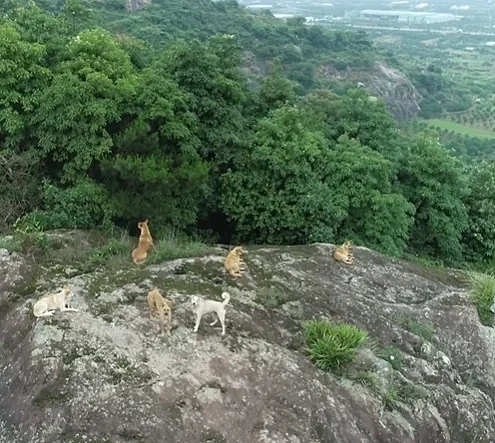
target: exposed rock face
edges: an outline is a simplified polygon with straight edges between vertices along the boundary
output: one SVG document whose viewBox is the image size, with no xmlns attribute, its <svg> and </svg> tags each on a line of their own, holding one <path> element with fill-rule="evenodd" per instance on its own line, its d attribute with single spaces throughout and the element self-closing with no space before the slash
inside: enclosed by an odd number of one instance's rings
<svg viewBox="0 0 495 443">
<path fill-rule="evenodd" d="M 359 86 L 364 87 L 384 101 L 389 111 L 396 119 L 401 120 L 413 118 L 419 114 L 421 97 L 412 83 L 401 72 L 394 69 L 381 62 L 376 62 L 373 67 L 365 69 L 354 69 L 338 70 L 331 65 L 325 65 L 320 68 L 319 75 L 324 77 L 335 78 L 352 82 Z"/>
<path fill-rule="evenodd" d="M 151 0 L 125 0 L 125 4 L 127 9 L 131 12 L 137 11 L 148 4 L 149 4 L 153 1 Z"/>
<path fill-rule="evenodd" d="M 0 443 L 32 442 L 289 443 L 373 443 L 430 443 L 493 442 L 495 433 L 495 330 L 481 325 L 458 276 L 384 257 L 365 248 L 355 248 L 355 266 L 335 263 L 331 257 L 332 246 L 319 244 L 305 247 L 248 248 L 246 276 L 235 282 L 223 272 L 224 249 L 198 259 L 182 259 L 139 268 L 130 264 L 81 275 L 65 268 L 32 274 L 20 255 L 0 255 L 3 308 L 0 312 Z M 360 352 L 354 369 L 373 372 L 375 381 L 372 386 L 325 374 L 308 361 L 301 344 L 301 321 L 322 316 L 354 324 L 369 331 L 377 344 Z M 231 291 L 231 301 L 227 309 L 227 335 L 220 336 L 220 323 L 212 327 L 210 317 L 204 317 L 197 334 L 193 332 L 194 319 L 187 300 L 195 294 L 220 300 L 222 290 Z M 33 318 L 31 303 L 48 289 L 56 289 L 68 281 L 75 294 L 73 303 L 81 312 L 56 313 L 53 318 Z M 156 284 L 175 302 L 172 336 L 157 334 L 158 324 L 149 320 L 145 299 L 147 291 Z M 394 361 L 377 357 L 383 346 L 396 348 Z M 14 277 L 24 269 L 27 288 L 20 288 Z M 28 284 L 34 274 L 38 279 Z"/>
</svg>

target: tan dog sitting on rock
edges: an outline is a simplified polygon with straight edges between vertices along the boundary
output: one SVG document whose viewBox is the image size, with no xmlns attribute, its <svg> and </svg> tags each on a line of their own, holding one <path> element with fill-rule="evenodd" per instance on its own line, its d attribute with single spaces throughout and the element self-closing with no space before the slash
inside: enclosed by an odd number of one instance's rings
<svg viewBox="0 0 495 443">
<path fill-rule="evenodd" d="M 333 253 L 333 257 L 336 261 L 344 263 L 349 265 L 353 264 L 354 257 L 353 254 L 351 240 L 350 242 L 349 240 L 344 242 L 341 246 L 335 248 L 334 252 Z"/>
<path fill-rule="evenodd" d="M 227 256 L 224 263 L 225 269 L 230 275 L 236 279 L 242 276 L 242 274 L 245 270 L 245 264 L 242 258 L 243 254 L 248 253 L 240 246 L 239 246 L 232 249 Z"/>
<path fill-rule="evenodd" d="M 143 263 L 147 259 L 148 251 L 151 247 L 155 248 L 151 234 L 148 225 L 149 220 L 147 219 L 138 223 L 138 227 L 140 230 L 140 235 L 138 245 L 132 252 L 132 259 L 135 264 L 139 264 Z"/>
</svg>

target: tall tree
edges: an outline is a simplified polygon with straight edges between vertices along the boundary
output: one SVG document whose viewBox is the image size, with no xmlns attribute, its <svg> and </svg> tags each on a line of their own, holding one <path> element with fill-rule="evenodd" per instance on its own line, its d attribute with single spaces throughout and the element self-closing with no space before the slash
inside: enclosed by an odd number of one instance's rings
<svg viewBox="0 0 495 443">
<path fill-rule="evenodd" d="M 494 261 L 495 257 L 495 163 L 483 161 L 475 164 L 468 171 L 468 175 L 469 193 L 464 200 L 467 207 L 469 215 L 469 229 L 466 231 L 464 240 L 466 248 L 466 254 L 470 260 L 480 262 Z"/>
<path fill-rule="evenodd" d="M 0 146 L 15 148 L 30 135 L 29 120 L 31 115 L 40 105 L 42 101 L 42 92 L 51 77 L 50 72 L 43 64 L 43 59 L 46 54 L 46 47 L 38 43 L 31 43 L 24 40 L 19 31 L 8 22 L 0 26 Z"/>
<path fill-rule="evenodd" d="M 467 189 L 460 162 L 449 154 L 434 138 L 419 135 L 416 142 L 411 144 L 403 158 L 398 177 L 403 194 L 416 208 L 415 217 L 410 245 L 417 253 L 433 256 L 441 259 L 448 263 L 458 263 L 462 258 L 461 238 L 468 227 L 468 214 L 463 202 Z"/>
<path fill-rule="evenodd" d="M 43 154 L 52 164 L 52 174 L 58 176 L 61 169 L 60 179 L 64 182 L 76 181 L 87 173 L 94 162 L 101 160 L 112 151 L 113 143 L 109 127 L 120 120 L 124 111 L 124 105 L 135 92 L 136 77 L 129 56 L 110 33 L 98 28 L 93 30 L 83 31 L 66 45 L 63 60 L 54 67 L 54 75 L 51 83 L 41 94 L 41 100 L 33 121 L 36 126 L 39 147 Z"/>
</svg>

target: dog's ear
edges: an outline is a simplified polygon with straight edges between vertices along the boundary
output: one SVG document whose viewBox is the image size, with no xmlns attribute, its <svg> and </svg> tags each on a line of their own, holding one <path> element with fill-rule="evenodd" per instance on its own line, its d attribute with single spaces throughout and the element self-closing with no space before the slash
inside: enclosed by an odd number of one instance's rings
<svg viewBox="0 0 495 443">
<path fill-rule="evenodd" d="M 71 294 L 71 291 L 69 287 L 67 286 L 66 286 L 63 288 L 63 292 L 65 296 L 67 296 Z"/>
<path fill-rule="evenodd" d="M 148 224 L 149 223 L 149 219 L 145 219 L 143 222 L 143 224 Z"/>
</svg>

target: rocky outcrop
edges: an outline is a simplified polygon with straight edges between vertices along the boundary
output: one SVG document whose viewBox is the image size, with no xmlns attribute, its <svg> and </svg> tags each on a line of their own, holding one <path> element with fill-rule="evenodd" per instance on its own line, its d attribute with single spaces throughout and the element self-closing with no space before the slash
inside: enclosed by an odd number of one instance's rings
<svg viewBox="0 0 495 443">
<path fill-rule="evenodd" d="M 379 443 L 431 443 L 492 442 L 495 431 L 495 330 L 481 325 L 464 289 L 461 276 L 452 271 L 434 270 L 384 256 L 364 248 L 355 248 L 355 266 L 345 266 L 331 260 L 332 245 L 317 244 L 303 247 L 248 247 L 246 276 L 235 282 L 223 272 L 224 249 L 217 248 L 203 257 L 175 260 L 138 268 L 127 262 L 82 274 L 73 266 L 46 267 L 42 263 L 31 264 L 22 255 L 1 251 L 0 368 L 0 443 L 36 442 L 285 443 Z M 374 341 L 360 352 L 355 363 L 340 377 L 319 371 L 306 357 L 301 335 L 303 321 L 321 317 L 348 322 L 367 330 Z M 219 324 L 213 327 L 205 317 L 197 333 L 193 332 L 194 319 L 188 301 L 194 294 L 220 299 L 221 290 L 228 290 L 232 297 L 227 312 L 227 334 L 222 338 Z M 58 313 L 51 318 L 35 319 L 31 312 L 35 298 L 68 282 L 75 293 L 73 304 L 80 312 Z M 149 320 L 145 300 L 146 292 L 156 284 L 174 301 L 172 336 L 157 334 L 158 325 Z"/>
<path fill-rule="evenodd" d="M 152 0 L 125 0 L 125 5 L 128 11 L 133 12 L 134 12 L 144 7 L 152 2 Z"/>
<path fill-rule="evenodd" d="M 323 77 L 353 82 L 357 87 L 363 87 L 384 101 L 389 111 L 396 119 L 401 120 L 409 119 L 418 116 L 420 109 L 421 96 L 410 81 L 404 74 L 397 70 L 388 66 L 382 62 L 377 62 L 370 68 L 348 68 L 345 70 L 338 70 L 332 65 L 324 65 L 319 68 L 319 75 Z"/>
</svg>

